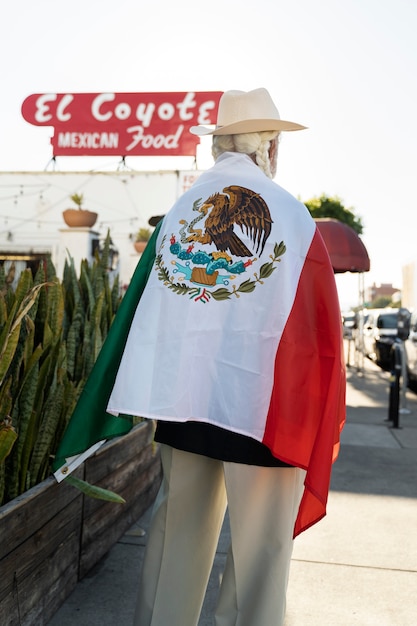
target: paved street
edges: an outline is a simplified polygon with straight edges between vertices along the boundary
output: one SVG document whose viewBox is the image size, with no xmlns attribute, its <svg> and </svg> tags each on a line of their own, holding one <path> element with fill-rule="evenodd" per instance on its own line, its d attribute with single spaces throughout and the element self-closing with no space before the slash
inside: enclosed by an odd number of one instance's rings
<svg viewBox="0 0 417 626">
<path fill-rule="evenodd" d="M 417 395 L 407 391 L 402 403 L 398 430 L 388 423 L 389 375 L 366 359 L 362 372 L 352 366 L 348 368 L 347 398 L 348 402 L 347 423 L 342 435 L 341 455 L 334 467 L 327 517 L 318 524 L 298 537 L 295 543 L 289 582 L 286 626 L 416 626 L 417 552 Z M 137 581 L 143 556 L 149 517 L 149 511 L 119 541 L 102 561 L 84 578 L 51 621 L 49 626 L 131 626 Z M 198 626 L 209 626 L 229 540 L 227 521 L 223 529 L 201 617 Z"/>
</svg>

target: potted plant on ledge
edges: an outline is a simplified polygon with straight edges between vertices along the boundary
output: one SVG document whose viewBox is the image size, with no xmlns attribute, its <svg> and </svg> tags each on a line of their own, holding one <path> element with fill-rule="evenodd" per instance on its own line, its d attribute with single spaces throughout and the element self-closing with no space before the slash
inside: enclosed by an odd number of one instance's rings
<svg viewBox="0 0 417 626">
<path fill-rule="evenodd" d="M 146 246 L 151 235 L 151 229 L 144 227 L 146 228 L 140 228 L 137 233 L 135 238 L 134 245 L 136 252 L 141 253 L 145 250 Z"/>
<path fill-rule="evenodd" d="M 84 198 L 83 194 L 74 193 L 70 198 L 78 208 L 77 209 L 69 208 L 63 211 L 63 218 L 66 224 L 70 227 L 85 227 L 89 228 L 93 226 L 97 220 L 98 214 L 95 212 L 82 208 Z"/>
</svg>

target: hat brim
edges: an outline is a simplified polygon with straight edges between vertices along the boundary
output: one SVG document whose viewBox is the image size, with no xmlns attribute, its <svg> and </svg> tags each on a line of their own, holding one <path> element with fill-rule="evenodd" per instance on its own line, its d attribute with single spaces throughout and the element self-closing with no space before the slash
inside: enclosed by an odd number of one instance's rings
<svg viewBox="0 0 417 626">
<path fill-rule="evenodd" d="M 213 135 L 221 135 L 238 134 L 267 131 L 294 131 L 306 129 L 306 127 L 302 125 L 284 120 L 270 119 L 251 119 L 237 122 L 227 125 L 213 128 L 202 126 L 193 126 L 188 130 L 193 134 L 198 136 Z"/>
</svg>

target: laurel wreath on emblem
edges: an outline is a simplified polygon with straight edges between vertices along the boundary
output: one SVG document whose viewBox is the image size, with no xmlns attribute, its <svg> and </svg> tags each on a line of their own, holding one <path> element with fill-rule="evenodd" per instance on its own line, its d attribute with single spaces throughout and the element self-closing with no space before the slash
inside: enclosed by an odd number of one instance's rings
<svg viewBox="0 0 417 626">
<path fill-rule="evenodd" d="M 191 286 L 175 281 L 164 264 L 161 251 L 156 257 L 155 264 L 155 268 L 158 272 L 158 278 L 170 289 L 177 294 L 182 295 L 188 295 L 190 299 L 206 303 L 212 298 L 218 301 L 226 300 L 230 299 L 232 295 L 239 299 L 241 293 L 249 293 L 253 292 L 258 284 L 264 284 L 264 280 L 270 276 L 276 268 L 276 264 L 281 261 L 281 256 L 286 252 L 286 246 L 282 240 L 279 244 L 275 243 L 273 252 L 270 256 L 271 261 L 265 263 L 259 268 L 259 273 L 253 272 L 254 279 L 248 279 L 239 284 L 239 286 L 233 285 L 231 291 L 225 287 L 219 287 L 212 292 L 204 287 Z M 166 239 L 165 234 L 159 250 L 163 249 Z"/>
</svg>

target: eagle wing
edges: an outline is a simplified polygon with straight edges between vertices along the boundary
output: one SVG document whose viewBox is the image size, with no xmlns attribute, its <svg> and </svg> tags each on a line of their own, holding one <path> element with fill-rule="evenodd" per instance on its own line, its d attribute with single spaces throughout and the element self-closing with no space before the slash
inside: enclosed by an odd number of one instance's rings
<svg viewBox="0 0 417 626">
<path fill-rule="evenodd" d="M 219 251 L 225 251 L 230 250 L 231 254 L 237 256 L 251 256 L 252 253 L 235 233 L 233 217 L 230 213 L 229 208 L 230 204 L 228 195 L 221 193 L 217 193 L 208 198 L 205 202 L 203 206 L 211 207 L 205 222 L 205 233 L 214 244 Z"/>
<path fill-rule="evenodd" d="M 235 185 L 223 188 L 223 192 L 229 196 L 229 203 L 228 210 L 230 222 L 238 224 L 247 235 L 256 247 L 256 252 L 262 254 L 266 242 L 271 232 L 272 222 L 271 214 L 267 205 L 260 195 L 251 190 Z"/>
</svg>

